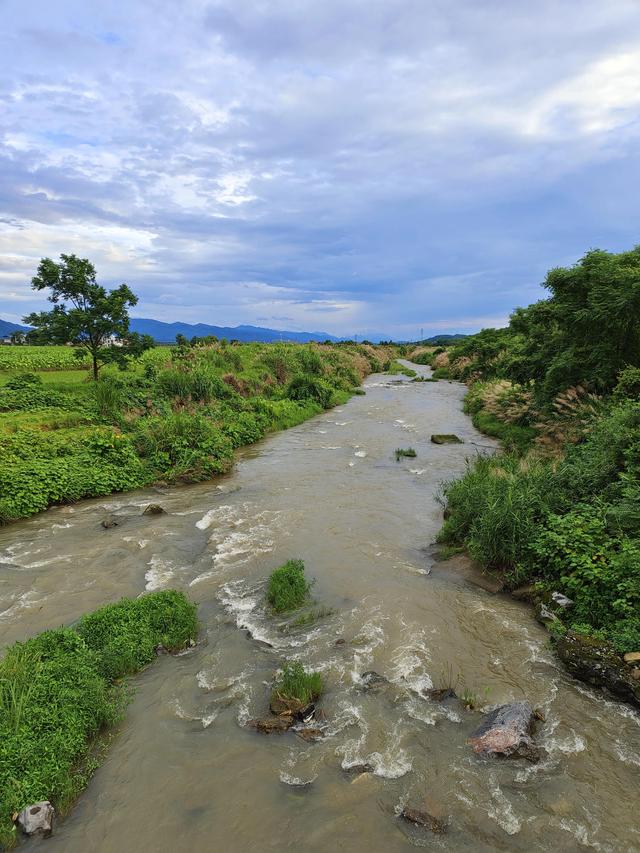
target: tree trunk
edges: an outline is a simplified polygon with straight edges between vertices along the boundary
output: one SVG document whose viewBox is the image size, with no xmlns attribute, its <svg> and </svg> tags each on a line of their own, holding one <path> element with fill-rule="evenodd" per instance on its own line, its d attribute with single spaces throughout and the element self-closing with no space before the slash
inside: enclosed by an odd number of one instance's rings
<svg viewBox="0 0 640 853">
<path fill-rule="evenodd" d="M 94 381 L 98 381 L 98 362 L 97 355 L 95 351 L 92 352 L 93 371 L 93 375 Z"/>
</svg>

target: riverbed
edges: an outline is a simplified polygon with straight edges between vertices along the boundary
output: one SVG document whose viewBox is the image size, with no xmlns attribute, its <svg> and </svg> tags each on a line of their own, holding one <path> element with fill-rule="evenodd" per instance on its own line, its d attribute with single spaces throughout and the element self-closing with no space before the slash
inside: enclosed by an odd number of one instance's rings
<svg viewBox="0 0 640 853">
<path fill-rule="evenodd" d="M 103 762 L 74 808 L 46 843 L 47 853 L 180 853 L 188 851 L 404 851 L 413 846 L 456 851 L 640 850 L 640 826 L 635 805 L 640 794 L 640 716 L 627 706 L 609 700 L 563 673 L 526 605 L 490 593 L 434 562 L 433 542 L 443 519 L 436 497 L 441 482 L 461 474 L 467 457 L 494 451 L 492 441 L 479 434 L 462 411 L 463 386 L 450 382 L 414 383 L 404 377 L 373 375 L 365 382 L 366 395 L 241 451 L 234 472 L 204 485 L 141 491 L 54 509 L 0 531 L 0 645 L 61 625 L 118 597 L 171 587 L 182 589 L 199 605 L 200 642 L 178 657 L 162 657 L 132 681 L 137 690 Z M 544 713 L 537 735 L 545 754 L 538 764 L 477 759 L 466 742 L 481 714 L 425 698 L 426 689 L 448 685 L 471 692 L 484 708 L 523 697 Z M 324 737 L 309 744 L 294 733 L 264 736 L 246 727 L 248 720 L 266 714 L 270 683 L 279 665 L 292 658 L 322 672 L 326 684 Z M 303 558 L 321 619 L 299 628 L 269 615 L 262 604 L 268 572 L 290 558 Z M 450 821 L 447 835 L 435 836 L 397 817 L 405 804 Z M 371 669 L 391 682 L 381 691 L 364 691 L 360 674 Z M 456 433 L 464 444 L 438 446 L 430 442 L 431 433 Z M 418 456 L 395 462 L 394 449 L 412 446 Z M 162 504 L 166 515 L 141 516 L 150 502 Z M 107 514 L 116 517 L 119 526 L 105 530 L 100 524 Z M 350 772 L 363 763 L 373 772 Z"/>
</svg>

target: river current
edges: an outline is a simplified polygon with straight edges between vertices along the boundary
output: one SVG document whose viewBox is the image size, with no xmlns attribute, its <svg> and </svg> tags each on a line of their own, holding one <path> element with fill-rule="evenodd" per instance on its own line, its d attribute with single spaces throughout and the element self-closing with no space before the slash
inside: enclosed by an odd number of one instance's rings
<svg viewBox="0 0 640 853">
<path fill-rule="evenodd" d="M 436 497 L 440 483 L 463 472 L 466 457 L 493 451 L 492 441 L 476 432 L 460 407 L 465 388 L 457 383 L 413 383 L 403 377 L 373 375 L 365 383 L 366 395 L 242 451 L 233 473 L 203 485 L 140 491 L 58 508 L 0 531 L 0 645 L 73 621 L 84 613 L 116 599 L 170 586 L 184 590 L 198 605 L 201 628 L 198 646 L 176 657 L 164 656 L 132 680 L 136 693 L 101 765 L 77 803 L 46 843 L 47 853 L 184 853 L 191 851 L 405 851 L 413 846 L 455 851 L 640 851 L 640 716 L 567 676 L 549 650 L 546 635 L 524 604 L 484 591 L 462 574 L 434 561 L 432 544 L 443 519 Z M 545 754 L 539 764 L 477 759 L 466 742 L 481 714 L 426 699 L 424 690 L 450 683 L 474 692 L 485 708 L 524 697 L 545 714 L 536 737 Z M 295 659 L 322 672 L 326 684 L 324 738 L 309 744 L 293 733 L 265 736 L 246 727 L 247 720 L 267 714 L 270 681 L 282 661 Z M 303 558 L 317 605 L 329 613 L 310 625 L 297 627 L 268 615 L 262 602 L 268 572 L 291 557 Z M 435 836 L 398 818 L 404 804 L 450 820 L 447 835 Z M 360 675 L 374 669 L 392 683 L 381 691 L 365 691 Z M 436 446 L 430 434 L 456 432 L 465 444 Z M 395 448 L 414 446 L 418 457 L 394 461 Z M 141 516 L 148 503 L 161 503 L 164 516 Z M 104 530 L 100 521 L 111 513 L 119 526 Z M 373 773 L 349 772 L 357 764 L 369 764 Z"/>
</svg>

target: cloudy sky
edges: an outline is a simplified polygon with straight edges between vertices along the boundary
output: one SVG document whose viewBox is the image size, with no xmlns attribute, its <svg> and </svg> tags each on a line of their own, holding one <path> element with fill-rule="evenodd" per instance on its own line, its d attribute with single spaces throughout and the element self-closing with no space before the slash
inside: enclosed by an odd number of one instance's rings
<svg viewBox="0 0 640 853">
<path fill-rule="evenodd" d="M 575 262 L 590 246 L 618 250 L 640 243 L 638 213 L 640 110 L 640 3 L 636 0 L 279 0 L 99 0 L 0 0 L 0 318 L 16 320 L 41 304 L 28 286 L 40 257 L 72 252 L 92 259 L 104 284 L 128 282 L 140 296 L 137 316 L 232 325 L 247 323 L 283 328 L 414 337 L 420 332 L 467 331 L 504 323 L 511 309 L 541 297 L 540 284 L 548 267 Z"/>
</svg>

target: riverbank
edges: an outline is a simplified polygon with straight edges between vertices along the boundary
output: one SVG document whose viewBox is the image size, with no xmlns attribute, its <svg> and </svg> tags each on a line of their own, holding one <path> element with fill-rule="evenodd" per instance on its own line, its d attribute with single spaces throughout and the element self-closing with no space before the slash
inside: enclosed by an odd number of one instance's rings
<svg viewBox="0 0 640 853">
<path fill-rule="evenodd" d="M 0 378 L 0 524 L 35 514 L 53 505 L 71 503 L 84 498 L 129 491 L 146 485 L 201 482 L 231 469 L 235 449 L 255 442 L 270 432 L 286 429 L 345 401 L 358 389 L 365 375 L 392 365 L 399 348 L 361 345 L 228 344 L 224 341 L 149 350 L 140 357 L 127 360 L 126 369 L 103 367 L 99 382 L 92 382 L 85 371 L 69 371 L 69 348 L 16 346 L 3 350 L 3 372 Z M 31 372 L 24 372 L 24 364 L 35 366 Z M 13 358 L 17 369 L 7 370 Z"/>
<path fill-rule="evenodd" d="M 582 393 L 566 392 L 550 412 L 533 412 L 533 392 L 503 379 L 483 380 L 474 369 L 473 340 L 467 340 L 464 357 L 454 349 L 418 353 L 418 358 L 439 364 L 449 377 L 468 378 L 469 388 L 463 406 L 479 430 L 502 441 L 504 452 L 492 458 L 483 457 L 471 462 L 463 478 L 448 481 L 443 490 L 445 521 L 437 540 L 447 547 L 462 547 L 486 571 L 500 576 L 505 589 L 532 604 L 537 620 L 546 627 L 559 658 L 574 676 L 640 708 L 640 547 L 634 534 L 635 515 L 631 503 L 636 475 L 635 450 L 639 440 L 640 406 L 622 390 L 629 384 L 624 372 L 611 399 L 606 401 Z"/>
</svg>

